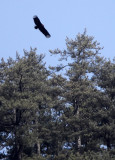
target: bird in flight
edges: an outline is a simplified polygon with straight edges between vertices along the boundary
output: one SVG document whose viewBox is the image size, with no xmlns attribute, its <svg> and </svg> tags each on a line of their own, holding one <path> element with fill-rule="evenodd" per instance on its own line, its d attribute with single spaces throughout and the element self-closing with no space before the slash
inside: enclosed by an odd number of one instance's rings
<svg viewBox="0 0 115 160">
<path fill-rule="evenodd" d="M 51 36 L 47 30 L 46 30 L 44 26 L 36 15 L 33 17 L 33 18 L 35 25 L 36 26 L 33 28 L 38 29 L 48 38 L 52 37 Z"/>
</svg>

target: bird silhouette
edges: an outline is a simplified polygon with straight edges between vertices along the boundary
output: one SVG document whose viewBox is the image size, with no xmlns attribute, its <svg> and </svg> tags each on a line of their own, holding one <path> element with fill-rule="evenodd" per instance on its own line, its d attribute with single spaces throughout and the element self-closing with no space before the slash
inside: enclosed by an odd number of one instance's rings
<svg viewBox="0 0 115 160">
<path fill-rule="evenodd" d="M 44 26 L 41 22 L 39 18 L 35 15 L 33 18 L 35 25 L 36 26 L 33 28 L 38 29 L 48 38 L 52 37 L 51 36 L 47 30 L 46 30 Z"/>
</svg>

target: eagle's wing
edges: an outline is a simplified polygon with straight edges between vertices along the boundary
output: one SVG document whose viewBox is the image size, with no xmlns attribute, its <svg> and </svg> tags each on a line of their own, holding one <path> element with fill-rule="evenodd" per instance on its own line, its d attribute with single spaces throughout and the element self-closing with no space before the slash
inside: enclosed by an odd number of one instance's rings
<svg viewBox="0 0 115 160">
<path fill-rule="evenodd" d="M 47 38 L 51 37 L 51 35 L 49 33 L 42 24 L 38 27 L 39 29 Z"/>
</svg>

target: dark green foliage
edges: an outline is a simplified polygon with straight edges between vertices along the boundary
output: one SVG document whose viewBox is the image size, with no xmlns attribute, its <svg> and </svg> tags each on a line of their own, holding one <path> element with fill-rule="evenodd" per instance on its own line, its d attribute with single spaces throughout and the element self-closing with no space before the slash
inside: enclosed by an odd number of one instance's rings
<svg viewBox="0 0 115 160">
<path fill-rule="evenodd" d="M 115 144 L 114 139 L 115 124 L 114 117 L 111 113 L 115 113 L 114 109 L 115 105 L 114 93 L 115 87 L 114 83 L 115 79 L 115 64 L 110 61 L 105 60 L 98 55 L 101 48 L 97 42 L 93 40 L 93 37 L 87 36 L 86 31 L 82 34 L 78 34 L 75 40 L 69 40 L 67 37 L 66 42 L 67 46 L 67 50 L 61 51 L 58 49 L 54 51 L 49 51 L 53 54 L 58 54 L 61 56 L 60 59 L 62 61 L 67 60 L 71 58 L 70 62 L 66 65 L 62 65 L 51 68 L 55 71 L 59 71 L 67 67 L 65 75 L 66 75 L 67 79 L 63 86 L 63 99 L 65 99 L 65 106 L 63 109 L 64 114 L 60 117 L 62 120 L 62 124 L 64 127 L 64 133 L 63 139 L 66 145 L 73 150 L 73 155 L 77 152 L 82 154 L 81 155 L 89 150 L 93 152 L 100 152 L 100 145 L 103 144 L 107 146 L 108 150 L 114 148 Z M 106 74 L 107 71 L 107 76 Z"/>
<path fill-rule="evenodd" d="M 98 119 L 97 119 L 99 124 L 98 125 L 98 129 L 100 133 L 101 134 L 99 134 L 102 139 L 104 144 L 106 145 L 108 149 L 115 147 L 115 63 L 114 63 L 115 61 L 111 62 L 110 60 L 108 61 L 104 61 L 99 65 L 98 69 L 94 71 L 94 76 L 91 78 L 96 81 L 97 85 L 100 89 L 101 94 L 100 96 L 100 100 L 99 100 L 101 105 L 100 109 L 98 113 Z"/>
<path fill-rule="evenodd" d="M 44 55 L 36 55 L 36 50 L 31 49 L 30 52 L 24 51 L 24 57 L 20 58 L 21 57 L 17 54 L 16 60 L 9 58 L 6 63 L 2 58 L 0 65 L 0 119 L 1 117 L 0 126 L 0 149 L 7 147 L 8 152 L 6 156 L 9 160 L 81 160 L 96 160 L 107 159 L 114 160 L 115 150 L 115 64 L 115 60 L 111 61 L 99 56 L 101 48 L 96 40 L 95 42 L 93 37 L 86 35 L 86 31 L 82 34 L 78 34 L 75 40 L 66 39 L 67 50 L 62 51 L 58 49 L 54 51 L 49 51 L 53 54 L 60 54 L 60 59 L 63 63 L 57 66 L 51 67 L 49 70 L 45 68 L 45 64 L 43 61 Z M 0 159 L 4 158 L 5 154 L 0 154 Z M 59 74 L 62 69 L 66 75 Z M 102 148 L 104 144 L 106 149 Z"/>
<path fill-rule="evenodd" d="M 85 151 L 82 155 L 78 153 L 76 154 L 71 154 L 68 160 L 114 160 L 115 158 L 115 157 L 110 154 L 110 153 L 106 151 L 96 152 L 97 153 L 90 151 L 86 152 Z"/>
<path fill-rule="evenodd" d="M 10 159 L 21 159 L 21 158 L 23 151 L 30 155 L 32 154 L 31 152 L 31 148 L 33 148 L 35 144 L 38 140 L 40 138 L 41 140 L 41 132 L 39 135 L 40 126 L 44 124 L 42 120 L 43 116 L 46 118 L 45 113 L 47 109 L 49 98 L 48 100 L 47 89 L 47 84 L 46 79 L 47 81 L 48 74 L 47 70 L 46 70 L 42 61 L 43 57 L 43 55 L 38 56 L 35 54 L 35 50 L 31 50 L 30 53 L 29 53 L 25 51 L 25 56 L 21 59 L 17 54 L 17 58 L 14 62 L 10 57 L 7 63 L 5 63 L 2 59 L 1 66 L 1 83 L 0 96 L 1 108 L 0 106 L 1 114 L 1 119 L 0 126 L 1 126 L 5 127 L 3 128 L 2 139 L 4 134 L 7 135 L 5 143 L 5 145 L 10 147 L 8 153 L 10 157 Z M 30 147 L 30 152 L 26 152 L 26 146 L 29 150 Z M 41 119 L 41 121 L 38 120 Z"/>
</svg>

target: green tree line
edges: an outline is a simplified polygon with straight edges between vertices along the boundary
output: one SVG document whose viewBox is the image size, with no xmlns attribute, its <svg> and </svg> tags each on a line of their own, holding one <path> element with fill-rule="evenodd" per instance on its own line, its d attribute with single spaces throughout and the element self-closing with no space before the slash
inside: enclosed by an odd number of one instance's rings
<svg viewBox="0 0 115 160">
<path fill-rule="evenodd" d="M 0 151 L 0 159 L 5 160 L 74 160 L 115 160 L 115 59 L 111 60 L 108 60 L 100 55 L 102 48 L 98 42 L 94 40 L 94 37 L 87 35 L 85 30 L 83 34 L 78 34 L 74 40 L 72 39 L 66 38 L 66 50 L 57 49 L 49 52 L 53 55 L 59 55 L 59 61 L 62 61 L 59 65 L 46 68 L 43 54 L 37 54 L 35 49 L 31 48 L 29 52 L 24 49 L 24 56 L 20 57 L 17 53 L 15 61 L 11 57 L 6 61 L 2 58 L 0 62 Z M 4 149 L 6 153 L 1 152 Z"/>
</svg>

